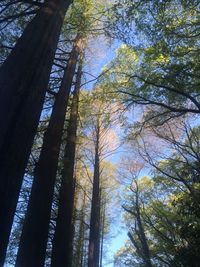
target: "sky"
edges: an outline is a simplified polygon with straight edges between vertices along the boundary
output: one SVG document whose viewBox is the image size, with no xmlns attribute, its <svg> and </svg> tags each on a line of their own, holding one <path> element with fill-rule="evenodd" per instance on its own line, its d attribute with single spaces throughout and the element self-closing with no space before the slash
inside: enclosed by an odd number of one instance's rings
<svg viewBox="0 0 200 267">
<path fill-rule="evenodd" d="M 91 90 L 93 87 L 96 81 L 88 82 L 96 77 L 101 74 L 103 67 L 109 63 L 115 56 L 116 54 L 116 50 L 120 45 L 119 41 L 115 41 L 111 44 L 102 36 L 98 37 L 100 38 L 93 39 L 88 41 L 88 45 L 89 47 L 86 51 L 86 59 L 87 59 L 85 67 L 84 66 L 85 76 L 83 82 L 83 83 L 87 82 L 88 83 L 84 86 L 84 90 L 85 89 Z"/>
<path fill-rule="evenodd" d="M 116 55 L 116 49 L 121 45 L 118 41 L 114 41 L 111 45 L 104 37 L 99 37 L 101 38 L 90 40 L 89 43 L 89 48 L 86 53 L 86 57 L 88 60 L 84 70 L 88 73 L 85 75 L 86 81 L 90 81 L 102 73 L 102 68 L 110 62 Z M 113 267 L 114 265 L 113 261 L 114 255 L 124 244 L 127 238 L 127 231 L 124 229 L 122 221 L 122 212 L 121 203 L 119 200 L 115 205 L 116 218 L 111 223 L 110 230 L 112 231 L 108 234 L 113 237 L 107 241 L 105 238 L 104 250 L 106 255 L 103 261 L 103 266 L 108 267 Z M 117 150 L 116 153 L 112 158 L 113 163 L 116 164 L 120 157 L 121 153 Z M 92 82 L 85 85 L 85 89 L 91 90 L 95 84 L 95 81 Z M 118 149 L 121 150 L 121 148 Z"/>
</svg>

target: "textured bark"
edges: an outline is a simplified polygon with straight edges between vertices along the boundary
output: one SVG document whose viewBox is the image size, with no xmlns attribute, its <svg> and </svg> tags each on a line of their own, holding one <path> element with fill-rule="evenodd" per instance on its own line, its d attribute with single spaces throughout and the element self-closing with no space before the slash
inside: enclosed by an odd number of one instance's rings
<svg viewBox="0 0 200 267">
<path fill-rule="evenodd" d="M 0 70 L 0 123 L 1 127 L 0 132 L 0 201 L 1 205 L 0 210 L 0 266 L 3 266 L 10 232 L 25 169 L 37 127 L 44 100 L 45 94 L 48 84 L 49 77 L 64 17 L 71 0 L 49 0 L 43 5 L 34 18 L 28 25 L 21 37 L 3 65 Z"/>
<path fill-rule="evenodd" d="M 94 173 L 93 182 L 92 204 L 91 211 L 90 225 L 89 244 L 88 267 L 99 267 L 100 241 L 100 175 L 99 166 L 100 162 L 99 155 L 99 142 L 100 132 L 99 121 L 97 120 L 96 134 L 95 155 Z"/>
<path fill-rule="evenodd" d="M 54 188 L 58 164 L 59 154 L 63 131 L 68 99 L 74 75 L 79 54 L 79 39 L 77 38 L 66 67 L 59 91 L 57 95 L 48 127 L 44 137 L 43 144 L 39 160 L 36 166 L 34 174 L 34 179 L 31 194 L 20 241 L 16 264 L 17 267 L 40 267 L 44 266 L 45 254 L 48 236 L 48 232 Z"/>
<path fill-rule="evenodd" d="M 65 151 L 64 159 L 63 161 L 64 165 L 62 173 L 61 187 L 60 190 L 59 199 L 58 216 L 56 222 L 56 226 L 54 238 L 53 243 L 52 255 L 52 259 L 51 266 L 54 267 L 60 266 L 65 267 L 72 267 L 73 247 L 73 236 L 74 230 L 73 221 L 74 199 L 75 191 L 74 168 L 75 160 L 76 138 L 77 127 L 78 117 L 78 109 L 79 95 L 81 83 L 82 68 L 80 63 L 77 74 L 77 78 L 74 92 L 71 109 L 70 118 L 67 130 L 67 135 Z"/>
</svg>

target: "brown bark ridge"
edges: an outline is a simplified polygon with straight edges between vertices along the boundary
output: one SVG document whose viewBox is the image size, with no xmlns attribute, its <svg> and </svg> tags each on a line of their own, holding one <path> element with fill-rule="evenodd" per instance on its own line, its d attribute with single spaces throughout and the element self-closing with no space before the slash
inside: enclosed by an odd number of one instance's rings
<svg viewBox="0 0 200 267">
<path fill-rule="evenodd" d="M 73 237 L 74 229 L 73 222 L 74 222 L 73 218 L 74 204 L 75 188 L 74 169 L 75 159 L 76 139 L 77 131 L 78 113 L 79 95 L 81 83 L 82 69 L 82 63 L 80 63 L 78 68 L 77 75 L 76 83 L 73 96 L 69 123 L 67 129 L 67 136 L 66 140 L 65 153 L 63 161 L 63 168 L 62 173 L 61 186 L 59 195 L 58 216 L 56 222 L 56 226 L 53 243 L 52 255 L 52 259 L 51 266 L 54 267 L 60 266 L 65 267 L 72 267 L 73 249 Z"/>
<path fill-rule="evenodd" d="M 61 29 L 66 12 L 72 0 L 48 0 L 40 9 L 37 14 L 29 24 L 9 56 L 0 69 L 0 123 L 1 127 L 0 132 L 0 201 L 1 205 L 0 210 L 0 266 L 3 266 L 5 255 L 17 202 L 25 169 L 37 127 L 44 100 L 46 90 L 48 86 L 48 81 Z"/>
<path fill-rule="evenodd" d="M 88 267 L 99 267 L 100 247 L 100 173 L 99 169 L 100 165 L 99 152 L 99 146 L 100 130 L 99 121 L 97 118 L 96 135 L 95 154 L 94 173 L 93 182 L 92 203 L 91 210 L 90 227 L 89 242 L 88 263 Z"/>
<path fill-rule="evenodd" d="M 54 188 L 56 177 L 59 155 L 64 125 L 66 111 L 70 92 L 79 54 L 79 37 L 77 37 L 69 58 L 67 66 L 64 72 L 64 74 L 59 91 L 56 97 L 48 127 L 43 140 L 43 144 L 39 160 L 35 168 L 34 175 L 34 179 L 29 202 L 24 224 L 20 241 L 16 264 L 17 267 L 40 267 L 44 266 L 46 246 L 48 238 L 48 233 L 51 210 Z"/>
</svg>

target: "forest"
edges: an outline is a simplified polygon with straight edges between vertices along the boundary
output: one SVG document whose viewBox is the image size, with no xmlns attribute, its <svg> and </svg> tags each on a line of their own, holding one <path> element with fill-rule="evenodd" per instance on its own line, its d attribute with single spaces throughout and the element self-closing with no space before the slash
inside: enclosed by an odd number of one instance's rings
<svg viewBox="0 0 200 267">
<path fill-rule="evenodd" d="M 200 267 L 200 45 L 200 0 L 9 0 L 0 0 L 0 227 L 0 267 L 187 267 Z"/>
</svg>

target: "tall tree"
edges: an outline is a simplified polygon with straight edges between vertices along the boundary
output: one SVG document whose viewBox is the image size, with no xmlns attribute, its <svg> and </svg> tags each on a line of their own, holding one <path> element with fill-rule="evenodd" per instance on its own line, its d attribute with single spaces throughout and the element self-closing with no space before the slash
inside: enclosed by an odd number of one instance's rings
<svg viewBox="0 0 200 267">
<path fill-rule="evenodd" d="M 111 130 L 111 123 L 116 119 L 115 114 L 115 110 L 116 106 L 109 97 L 104 93 L 102 93 L 101 88 L 95 88 L 91 96 L 92 103 L 90 105 L 91 110 L 89 114 L 89 122 L 91 126 L 92 144 L 92 149 L 91 156 L 93 159 L 93 178 L 92 187 L 93 185 L 92 193 L 90 225 L 89 243 L 88 260 L 88 267 L 98 267 L 100 263 L 100 249 L 101 227 L 101 206 L 100 183 L 102 179 L 102 170 L 103 168 L 102 163 L 106 156 L 111 152 L 113 148 L 113 144 L 116 145 L 113 136 L 112 145 L 109 139 Z"/>
<path fill-rule="evenodd" d="M 75 188 L 74 173 L 76 142 L 77 142 L 76 137 L 78 118 L 78 114 L 79 94 L 81 85 L 82 67 L 82 59 L 80 59 L 79 67 L 78 68 L 75 88 L 73 94 L 69 123 L 67 129 L 67 136 L 66 140 L 65 153 L 63 161 L 63 166 L 61 182 L 61 186 L 59 195 L 58 216 L 56 220 L 56 225 L 53 243 L 52 254 L 52 259 L 51 266 L 54 267 L 59 266 L 63 266 L 69 267 L 72 265 L 73 249 L 73 213 Z"/>
<path fill-rule="evenodd" d="M 24 172 L 30 152 L 42 108 L 47 87 L 51 68 L 65 14 L 69 6 L 72 1 L 56 0 L 45 1 L 40 9 L 34 19 L 30 22 L 0 70 L 0 97 L 1 101 L 0 106 L 1 116 L 0 147 L 0 175 L 1 179 L 0 192 L 0 199 L 1 203 L 0 214 L 0 237 L 1 241 L 0 246 L 0 267 L 4 261 L 12 223 L 22 181 Z"/>
<path fill-rule="evenodd" d="M 103 203 L 102 202 L 101 207 L 102 205 L 103 204 L 101 215 L 101 242 L 100 257 L 100 267 L 104 266 L 102 265 L 103 261 L 103 254 L 104 238 L 104 231 L 105 223 L 106 203 Z"/>
<path fill-rule="evenodd" d="M 100 245 L 100 160 L 99 156 L 100 150 L 99 144 L 100 146 L 100 122 L 98 117 L 97 117 L 95 133 L 95 156 L 94 167 L 93 186 L 92 197 L 91 210 L 90 227 L 89 244 L 88 267 L 99 267 Z"/>
<path fill-rule="evenodd" d="M 59 91 L 56 96 L 56 97 L 49 124 L 44 136 L 43 144 L 39 160 L 35 167 L 33 184 L 26 216 L 21 238 L 19 248 L 16 264 L 19 266 L 44 266 L 45 253 L 48 236 L 48 230 L 55 182 L 57 170 L 60 148 L 62 137 L 68 99 L 71 88 L 81 47 L 80 35 L 77 35 L 74 46 L 70 54 L 67 66 L 65 69 L 64 74 Z"/>
</svg>

